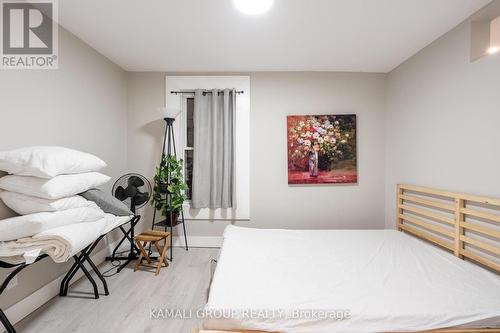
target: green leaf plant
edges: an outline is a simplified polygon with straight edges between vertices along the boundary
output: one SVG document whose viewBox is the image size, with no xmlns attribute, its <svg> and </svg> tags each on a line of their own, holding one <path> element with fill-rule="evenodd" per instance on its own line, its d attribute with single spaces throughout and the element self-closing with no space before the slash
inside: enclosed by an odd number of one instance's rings
<svg viewBox="0 0 500 333">
<path fill-rule="evenodd" d="M 184 180 L 183 173 L 183 159 L 178 159 L 172 155 L 168 155 L 163 157 L 162 163 L 156 169 L 154 177 L 153 196 L 152 194 L 151 204 L 155 209 L 161 211 L 161 216 L 168 217 L 171 215 L 177 217 L 182 210 L 182 206 L 186 198 L 184 193 L 188 187 Z"/>
</svg>

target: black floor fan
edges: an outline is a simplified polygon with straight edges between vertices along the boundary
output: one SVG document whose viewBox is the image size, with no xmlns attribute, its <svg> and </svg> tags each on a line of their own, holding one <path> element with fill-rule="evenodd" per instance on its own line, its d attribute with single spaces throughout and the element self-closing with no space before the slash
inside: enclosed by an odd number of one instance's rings
<svg viewBox="0 0 500 333">
<path fill-rule="evenodd" d="M 133 173 L 129 173 L 119 178 L 113 186 L 112 192 L 115 197 L 127 205 L 134 214 L 134 216 L 131 221 L 129 230 L 125 230 L 122 225 L 119 227 L 124 235 L 113 251 L 112 255 L 105 260 L 115 260 L 124 261 L 117 270 L 118 273 L 132 261 L 137 260 L 139 252 L 134 242 L 134 238 L 135 234 L 134 230 L 141 217 L 142 216 L 136 214 L 136 210 L 144 206 L 149 200 L 152 188 L 150 183 L 144 176 Z M 116 252 L 125 240 L 130 241 L 130 248 L 127 256 L 117 256 Z"/>
</svg>

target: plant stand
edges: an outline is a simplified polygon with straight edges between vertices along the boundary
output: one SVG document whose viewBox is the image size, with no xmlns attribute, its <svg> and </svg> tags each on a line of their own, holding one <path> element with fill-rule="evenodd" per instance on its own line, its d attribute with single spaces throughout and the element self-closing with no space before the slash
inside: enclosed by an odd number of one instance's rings
<svg viewBox="0 0 500 333">
<path fill-rule="evenodd" d="M 187 252 L 189 250 L 183 209 L 181 210 L 180 215 L 175 224 L 172 220 L 172 214 L 170 214 L 170 218 L 166 218 L 161 221 L 156 222 L 156 209 L 154 209 L 152 223 L 152 229 L 154 230 L 155 227 L 163 227 L 165 232 L 169 231 L 171 236 L 170 256 L 167 260 L 173 261 L 173 227 L 182 224 L 184 236 L 185 244 L 185 248 Z M 163 166 L 165 156 L 177 156 L 175 142 L 173 124 L 175 120 L 174 118 L 164 118 L 166 124 L 163 142 L 163 146 L 161 158 L 161 166 Z M 164 195 L 164 199 L 166 203 L 171 202 L 171 194 L 167 190 Z M 156 184 L 158 189 L 160 184 Z M 149 251 L 151 251 L 151 247 L 150 245 Z M 167 150 L 165 155 L 165 149 Z M 168 178 L 170 179 L 170 175 Z"/>
</svg>

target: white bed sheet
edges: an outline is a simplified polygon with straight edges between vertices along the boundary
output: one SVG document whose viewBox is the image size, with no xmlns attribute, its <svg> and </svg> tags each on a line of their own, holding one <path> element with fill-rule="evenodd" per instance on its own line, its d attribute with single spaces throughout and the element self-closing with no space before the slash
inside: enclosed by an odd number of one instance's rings
<svg viewBox="0 0 500 333">
<path fill-rule="evenodd" d="M 485 327 L 500 327 L 500 276 L 486 270 L 415 238 L 394 230 L 265 230 L 227 226 L 224 235 L 224 242 L 212 283 L 206 311 L 223 310 L 240 310 L 238 318 L 208 319 L 204 321 L 204 329 L 239 329 L 272 331 L 289 333 L 302 332 L 327 333 L 416 331 L 448 327 L 478 325 Z M 257 310 L 349 310 L 352 318 L 342 320 L 269 318 L 241 317 L 243 311 L 248 309 Z"/>
</svg>

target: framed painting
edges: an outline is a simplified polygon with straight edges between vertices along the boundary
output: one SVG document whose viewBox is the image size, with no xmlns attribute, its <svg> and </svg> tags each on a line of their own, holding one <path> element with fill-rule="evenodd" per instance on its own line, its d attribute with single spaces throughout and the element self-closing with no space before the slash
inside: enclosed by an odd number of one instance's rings
<svg viewBox="0 0 500 333">
<path fill-rule="evenodd" d="M 336 184 L 357 183 L 357 158 L 356 115 L 351 114 L 331 115 L 295 115 L 287 116 L 288 173 L 288 184 Z"/>
</svg>

